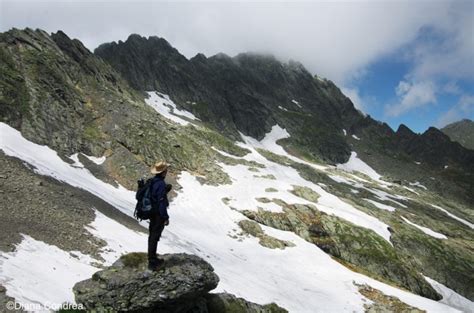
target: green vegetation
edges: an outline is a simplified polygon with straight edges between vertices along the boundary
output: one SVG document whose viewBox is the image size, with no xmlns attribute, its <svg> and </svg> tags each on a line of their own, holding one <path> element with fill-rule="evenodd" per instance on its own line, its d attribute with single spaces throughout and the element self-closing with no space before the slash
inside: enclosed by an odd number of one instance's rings
<svg viewBox="0 0 474 313">
<path fill-rule="evenodd" d="M 137 268 L 141 266 L 142 265 L 147 263 L 147 253 L 133 252 L 121 256 L 119 261 L 123 262 L 124 266 L 128 267 Z"/>
<path fill-rule="evenodd" d="M 311 202 L 313 202 L 317 203 L 318 199 L 319 199 L 320 195 L 308 187 L 297 186 L 293 186 L 293 190 L 291 192 L 297 196 L 307 200 Z"/>
<path fill-rule="evenodd" d="M 0 45 L 0 115 L 4 121 L 10 121 L 14 122 L 20 120 L 28 112 L 29 106 L 29 95 L 25 80 L 21 73 L 19 72 L 17 67 L 7 48 Z"/>
<path fill-rule="evenodd" d="M 292 247 L 295 245 L 290 242 L 277 239 L 266 234 L 264 232 L 259 224 L 254 221 L 250 220 L 241 220 L 238 224 L 243 231 L 244 234 L 247 234 L 257 238 L 259 238 L 259 244 L 265 247 L 273 249 L 284 249 L 287 247 Z"/>
</svg>

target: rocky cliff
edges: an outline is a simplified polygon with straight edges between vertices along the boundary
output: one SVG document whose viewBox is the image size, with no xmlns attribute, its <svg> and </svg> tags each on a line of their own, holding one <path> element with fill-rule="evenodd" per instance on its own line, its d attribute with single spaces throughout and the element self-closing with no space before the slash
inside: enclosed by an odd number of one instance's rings
<svg viewBox="0 0 474 313">
<path fill-rule="evenodd" d="M 197 256 L 182 254 L 161 255 L 163 263 L 157 272 L 147 271 L 147 257 L 145 253 L 132 253 L 124 255 L 111 266 L 94 274 L 92 278 L 84 281 L 78 282 L 74 287 L 76 302 L 82 304 L 91 312 L 129 312 L 194 313 L 282 313 L 288 312 L 275 304 L 261 305 L 255 304 L 228 294 L 210 294 L 209 292 L 217 287 L 219 280 L 211 265 Z"/>
<path fill-rule="evenodd" d="M 474 121 L 467 119 L 463 119 L 463 120 L 449 124 L 442 128 L 441 131 L 451 138 L 451 140 L 458 142 L 463 146 L 469 149 L 474 150 Z"/>
</svg>

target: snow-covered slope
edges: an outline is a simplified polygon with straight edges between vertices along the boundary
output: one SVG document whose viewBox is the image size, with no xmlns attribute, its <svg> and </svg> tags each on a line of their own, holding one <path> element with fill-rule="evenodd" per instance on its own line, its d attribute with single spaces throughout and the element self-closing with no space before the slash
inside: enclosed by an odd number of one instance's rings
<svg viewBox="0 0 474 313">
<path fill-rule="evenodd" d="M 148 99 L 145 100 L 147 104 L 154 108 L 157 112 L 170 120 L 184 126 L 190 123 L 184 118 L 191 120 L 198 120 L 192 113 L 184 110 L 179 110 L 176 105 L 169 97 L 170 96 L 157 92 L 148 92 Z"/>
<path fill-rule="evenodd" d="M 243 165 L 220 165 L 231 176 L 232 184 L 220 186 L 202 185 L 191 173 L 182 172 L 178 179 L 182 188 L 170 206 L 170 224 L 165 230 L 159 245 L 159 252 L 186 252 L 196 254 L 207 259 L 214 267 L 221 280 L 217 291 L 226 291 L 259 303 L 275 302 L 293 312 L 364 312 L 364 303 L 370 302 L 361 295 L 354 283 L 367 284 L 389 295 L 393 295 L 410 305 L 432 312 L 457 312 L 456 308 L 406 292 L 351 271 L 334 260 L 316 246 L 291 233 L 261 226 L 268 235 L 296 244 L 283 250 L 263 248 L 255 237 L 247 237 L 241 242 L 230 237 L 236 233 L 237 222 L 245 218 L 238 209 L 252 209 L 263 205 L 254 198 L 267 196 L 266 188 L 272 187 L 278 190 L 274 196 L 293 203 L 303 203 L 307 201 L 290 194 L 293 185 L 309 186 L 321 195 L 316 205 L 322 211 L 342 217 L 364 227 L 370 228 L 388 241 L 390 236 L 384 223 L 356 209 L 320 187 L 305 180 L 293 169 L 268 161 L 255 150 L 254 142 L 247 140 L 242 145 L 252 152 L 243 158 L 265 164 L 260 174 L 273 174 L 276 180 L 254 177 L 255 173 Z M 52 284 L 62 288 L 54 297 L 53 301 L 71 301 L 71 284 L 96 270 L 86 255 L 77 259 L 71 258 L 69 253 L 26 237 L 15 252 L 1 254 L 0 283 L 6 285 L 8 293 L 25 301 L 40 303 L 51 300 Z M 94 177 L 87 169 L 68 164 L 61 160 L 54 151 L 44 146 L 39 146 L 24 139 L 19 132 L 4 124 L 0 124 L 0 148 L 8 155 L 18 157 L 34 167 L 36 172 L 84 189 L 100 197 L 122 211 L 131 215 L 134 205 L 134 193 L 123 188 L 115 188 Z M 123 252 L 136 250 L 145 251 L 146 234 L 134 232 L 97 212 L 96 220 L 86 228 L 96 236 L 105 240 L 109 248 L 102 253 L 108 264 Z M 273 147 L 279 136 L 265 139 L 257 146 Z M 39 262 L 38 268 L 30 268 L 32 258 Z M 68 271 L 70 279 L 64 282 L 64 271 Z M 232 200 L 228 205 L 222 201 L 223 196 Z M 29 267 L 26 275 L 20 274 Z M 279 208 L 264 207 L 270 210 Z M 39 271 L 50 275 L 41 275 Z"/>
</svg>

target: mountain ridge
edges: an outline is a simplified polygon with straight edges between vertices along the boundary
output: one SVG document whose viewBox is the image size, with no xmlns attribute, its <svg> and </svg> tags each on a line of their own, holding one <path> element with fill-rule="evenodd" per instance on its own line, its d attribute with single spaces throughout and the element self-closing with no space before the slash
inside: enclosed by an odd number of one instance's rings
<svg viewBox="0 0 474 313">
<path fill-rule="evenodd" d="M 422 161 L 425 165 L 423 171 L 429 170 L 430 176 L 448 178 L 461 188 L 453 187 L 448 193 L 463 193 L 461 189 L 470 189 L 463 197 L 474 203 L 474 184 L 469 182 L 474 180 L 474 153 L 462 147 L 431 127 L 421 134 L 416 134 L 403 125 L 395 132 L 387 124 L 372 119 L 369 115 L 365 116 L 355 109 L 352 103 L 333 82 L 312 75 L 298 62 L 281 63 L 275 57 L 256 53 L 240 53 L 233 57 L 221 54 L 209 57 L 200 54 L 188 60 L 164 39 L 155 36 L 148 38 L 132 34 L 126 41 L 102 44 L 93 52 L 115 68 L 138 90 L 158 90 L 171 96 L 178 106 L 190 111 L 211 127 L 235 140 L 240 140 L 239 131 L 260 140 L 276 123 L 286 129 L 292 137 L 280 141 L 286 149 L 299 156 L 331 163 L 342 163 L 347 161 L 351 150 L 355 150 L 367 162 L 376 169 L 398 179 L 421 171 L 412 164 Z M 374 159 L 375 154 L 391 161 L 392 166 L 385 166 L 386 162 Z M 443 171 L 446 165 L 450 166 L 454 174 Z M 363 143 L 354 139 L 350 136 L 363 137 Z M 135 78 L 136 72 L 145 73 Z M 412 161 L 406 169 L 406 160 Z M 349 134 L 344 137 L 343 130 Z M 439 188 L 439 192 L 444 192 L 443 188 Z M 139 71 L 135 66 L 137 62 Z"/>
</svg>

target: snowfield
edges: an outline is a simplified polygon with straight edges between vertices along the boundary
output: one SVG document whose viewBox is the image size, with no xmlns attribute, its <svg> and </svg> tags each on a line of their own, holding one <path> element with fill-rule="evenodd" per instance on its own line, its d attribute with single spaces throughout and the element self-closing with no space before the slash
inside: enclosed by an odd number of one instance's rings
<svg viewBox="0 0 474 313">
<path fill-rule="evenodd" d="M 337 165 L 337 168 L 351 173 L 355 171 L 357 171 L 366 175 L 375 181 L 381 182 L 380 181 L 381 175 L 380 175 L 373 169 L 368 165 L 360 159 L 357 157 L 357 153 L 353 151 L 349 159 L 346 163 Z"/>
<path fill-rule="evenodd" d="M 225 291 L 258 303 L 275 302 L 292 312 L 364 312 L 363 304 L 371 302 L 361 295 L 354 283 L 369 285 L 408 304 L 430 312 L 460 312 L 447 299 L 446 304 L 430 300 L 382 283 L 350 270 L 334 260 L 316 246 L 291 233 L 262 226 L 264 232 L 281 240 L 290 241 L 296 245 L 283 250 L 263 248 L 254 237 L 245 237 L 242 242 L 229 237 L 239 232 L 238 221 L 246 218 L 236 210 L 264 207 L 262 203 L 254 199 L 258 197 L 278 198 L 290 203 L 312 203 L 289 193 L 294 185 L 309 187 L 321 195 L 315 205 L 322 211 L 339 216 L 359 225 L 373 230 L 388 241 L 390 237 L 386 224 L 358 210 L 316 185 L 301 178 L 296 170 L 268 161 L 256 151 L 255 147 L 266 147 L 283 154 L 276 142 L 284 133 L 277 129 L 277 133 L 259 142 L 248 138 L 241 144 L 251 151 L 244 159 L 257 161 L 267 166 L 256 173 L 251 171 L 244 165 L 233 166 L 220 164 L 233 180 L 231 185 L 215 186 L 203 185 L 189 172 L 181 172 L 178 183 L 183 187 L 170 205 L 170 224 L 165 230 L 158 247 L 159 253 L 185 252 L 199 255 L 212 264 L 221 279 L 216 292 Z M 75 282 L 89 277 L 98 269 L 91 265 L 92 257 L 77 254 L 80 258 L 72 258 L 70 253 L 25 236 L 16 251 L 9 253 L 1 253 L 0 283 L 7 287 L 7 294 L 30 303 L 73 301 L 71 288 Z M 6 124 L 0 123 L 0 148 L 8 155 L 21 159 L 35 168 L 35 172 L 52 177 L 76 187 L 84 189 L 112 204 L 121 211 L 131 216 L 134 208 L 134 193 L 122 187 L 116 188 L 94 177 L 87 169 L 64 163 L 51 148 L 32 143 L 23 138 L 20 133 Z M 110 264 L 122 253 L 133 251 L 146 251 L 146 234 L 133 231 L 96 211 L 96 220 L 85 228 L 96 236 L 105 240 L 109 246 L 101 252 L 106 264 Z M 254 177 L 255 174 L 273 174 L 276 180 Z M 462 308 L 469 310 L 473 302 L 462 302 Z M 277 193 L 269 193 L 264 190 L 270 187 L 277 189 Z M 227 205 L 221 200 L 227 196 L 233 200 Z M 31 266 L 31 260 L 35 260 L 35 266 Z"/>
<path fill-rule="evenodd" d="M 424 233 L 435 238 L 440 239 L 448 239 L 448 237 L 443 234 L 436 232 L 426 227 L 421 226 L 414 223 L 413 223 L 406 218 L 402 216 L 400 217 L 407 223 L 417 228 L 423 232 Z"/>
<path fill-rule="evenodd" d="M 184 117 L 190 120 L 200 120 L 190 112 L 183 110 L 179 110 L 174 102 L 170 99 L 168 95 L 155 91 L 147 91 L 148 97 L 145 101 L 147 104 L 153 108 L 160 114 L 172 121 L 179 124 L 184 126 L 189 124 L 189 121 L 182 118 Z"/>
</svg>

